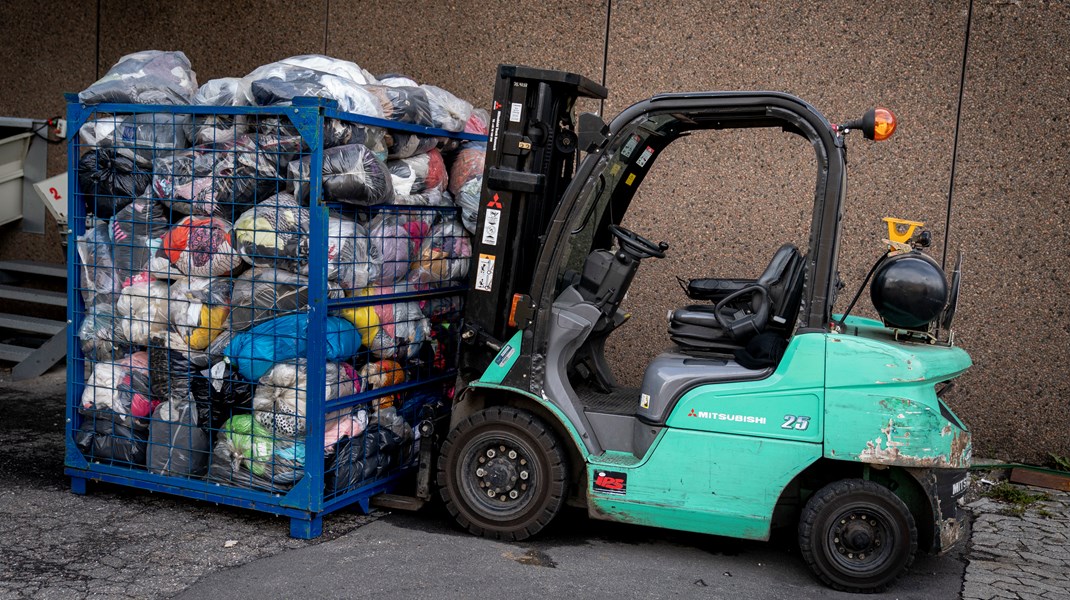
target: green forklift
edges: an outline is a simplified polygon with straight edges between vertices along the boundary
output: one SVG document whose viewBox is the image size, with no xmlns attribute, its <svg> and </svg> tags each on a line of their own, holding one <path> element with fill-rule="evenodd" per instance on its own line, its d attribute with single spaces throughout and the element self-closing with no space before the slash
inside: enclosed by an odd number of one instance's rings
<svg viewBox="0 0 1070 600">
<path fill-rule="evenodd" d="M 524 540 L 545 528 L 566 503 L 585 507 L 591 518 L 747 539 L 768 540 L 773 526 L 796 526 L 802 556 L 821 582 L 840 590 L 871 593 L 888 587 L 910 566 L 917 552 L 945 553 L 965 535 L 960 499 L 967 489 L 972 446 L 968 429 L 940 398 L 972 363 L 966 352 L 954 346 L 951 328 L 958 292 L 958 267 L 949 281 L 940 265 L 924 252 L 931 240 L 918 223 L 889 220 L 889 235 L 866 282 L 880 320 L 833 313 L 839 285 L 837 262 L 846 183 L 846 138 L 855 130 L 876 141 L 891 136 L 896 124 L 891 111 L 874 108 L 861 118 L 837 126 L 796 96 L 772 92 L 697 92 L 659 95 L 630 106 L 607 125 L 594 113 L 572 119 L 577 99 L 604 100 L 606 88 L 576 74 L 502 65 L 496 82 L 482 197 L 463 327 L 460 383 L 435 464 L 441 497 L 459 524 L 474 534 L 501 540 Z M 628 321 L 621 305 L 641 263 L 664 258 L 670 249 L 620 225 L 645 176 L 667 145 L 697 130 L 775 127 L 805 137 L 817 156 L 815 192 L 808 248 L 782 245 L 758 279 L 690 279 L 670 316 L 664 351 L 648 363 L 639 389 L 619 385 L 605 356 L 606 339 Z"/>
</svg>

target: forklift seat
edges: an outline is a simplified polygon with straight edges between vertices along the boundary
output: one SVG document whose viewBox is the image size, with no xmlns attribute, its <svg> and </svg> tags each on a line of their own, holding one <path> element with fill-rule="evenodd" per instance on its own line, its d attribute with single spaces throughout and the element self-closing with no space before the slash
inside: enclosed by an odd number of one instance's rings
<svg viewBox="0 0 1070 600">
<path fill-rule="evenodd" d="M 799 308 L 805 271 L 805 261 L 798 249 L 792 244 L 785 244 L 778 249 L 768 267 L 758 279 L 743 285 L 732 285 L 732 289 L 711 298 L 715 303 L 700 305 L 690 305 L 673 311 L 670 315 L 669 336 L 680 347 L 711 351 L 729 351 L 743 347 L 755 335 L 768 331 L 779 332 L 786 338 L 792 333 Z M 717 288 L 716 280 L 699 280 L 688 287 Z M 737 283 L 744 280 L 723 280 Z"/>
</svg>

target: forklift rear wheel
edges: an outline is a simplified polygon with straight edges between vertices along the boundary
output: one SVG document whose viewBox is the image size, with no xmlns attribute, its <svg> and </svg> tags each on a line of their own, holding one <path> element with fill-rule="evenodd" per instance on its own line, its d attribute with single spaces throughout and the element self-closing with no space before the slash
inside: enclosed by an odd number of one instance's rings
<svg viewBox="0 0 1070 600">
<path fill-rule="evenodd" d="M 891 490 L 871 481 L 853 479 L 833 483 L 819 490 L 807 503 L 799 522 L 799 544 L 803 558 L 819 578 L 829 586 L 843 591 L 873 593 L 885 589 L 903 574 L 913 562 L 918 537 L 914 519 L 906 505 Z"/>
<path fill-rule="evenodd" d="M 565 450 L 547 425 L 528 412 L 508 407 L 492 407 L 471 415 L 452 430 L 442 448 L 438 471 L 440 492 L 447 508 L 460 525 L 476 535 L 510 541 L 522 540 L 535 534 L 548 524 L 559 511 L 566 497 L 567 469 Z"/>
</svg>

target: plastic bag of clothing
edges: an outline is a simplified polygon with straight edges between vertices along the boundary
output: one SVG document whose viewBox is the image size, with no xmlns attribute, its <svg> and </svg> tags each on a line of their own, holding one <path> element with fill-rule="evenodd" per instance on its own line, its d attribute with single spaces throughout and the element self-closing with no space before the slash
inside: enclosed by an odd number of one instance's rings
<svg viewBox="0 0 1070 600">
<path fill-rule="evenodd" d="M 275 364 L 260 378 L 253 397 L 253 413 L 256 420 L 268 431 L 273 433 L 276 438 L 281 436 L 292 438 L 303 436 L 306 430 L 306 392 L 308 384 L 308 364 L 306 359 L 300 358 L 295 360 Z M 357 374 L 353 368 L 345 363 L 328 362 L 325 366 L 325 400 L 329 401 L 361 391 L 355 386 Z M 332 415 L 327 415 L 330 422 Z"/>
<path fill-rule="evenodd" d="M 293 312 L 308 308 L 308 277 L 290 271 L 265 267 L 254 267 L 234 280 L 231 304 L 230 329 L 234 331 L 243 331 L 259 323 Z M 344 298 L 344 291 L 336 284 L 328 281 L 328 298 Z"/>
<path fill-rule="evenodd" d="M 226 328 L 230 307 L 232 280 L 225 278 L 206 278 L 194 277 L 179 280 L 171 285 L 170 292 L 170 310 L 172 326 L 178 334 L 182 335 L 188 347 L 197 350 L 203 350 Z"/>
<path fill-rule="evenodd" d="M 237 415 L 224 424 L 218 437 L 219 442 L 214 449 L 208 478 L 214 482 L 271 491 L 286 490 L 303 475 L 305 455 L 304 441 L 298 440 L 272 439 L 271 434 L 249 415 Z"/>
<path fill-rule="evenodd" d="M 118 149 L 109 145 L 103 145 L 92 149 L 80 157 L 78 164 L 78 177 L 79 189 L 84 196 L 87 212 L 102 218 L 109 218 L 129 204 L 133 199 L 142 195 L 152 181 L 152 163 L 148 158 L 128 149 Z"/>
<path fill-rule="evenodd" d="M 168 304 L 169 296 L 169 287 L 167 283 L 148 277 L 140 277 L 123 289 L 116 303 L 116 312 L 118 316 L 118 330 L 121 337 L 134 345 L 147 346 L 153 337 L 166 335 L 169 328 Z"/>
<path fill-rule="evenodd" d="M 249 380 L 259 380 L 274 364 L 306 356 L 308 340 L 308 316 L 305 312 L 276 318 L 257 325 L 248 331 L 235 335 L 223 352 L 230 364 L 235 367 L 242 376 Z M 356 355 L 361 345 L 360 335 L 349 321 L 336 317 L 327 317 L 324 338 L 313 342 L 324 345 L 325 358 L 334 362 Z"/>
<path fill-rule="evenodd" d="M 448 189 L 453 196 L 455 204 L 462 209 L 462 222 L 466 229 L 474 234 L 477 228 L 480 200 L 483 184 L 483 172 L 486 155 L 486 147 L 485 143 L 465 142 L 455 157 L 450 169 L 449 184 Z"/>
<path fill-rule="evenodd" d="M 372 391 L 398 385 L 405 382 L 406 378 L 405 370 L 398 362 L 391 360 L 376 360 L 366 364 L 359 370 L 359 376 L 364 386 L 364 391 Z M 393 406 L 397 395 L 385 395 L 377 398 L 372 404 L 373 410 Z"/>
<path fill-rule="evenodd" d="M 481 135 L 487 135 L 489 131 L 490 114 L 485 109 L 479 108 L 474 108 L 465 126 L 464 132 Z"/>
<path fill-rule="evenodd" d="M 108 409 L 98 410 L 79 409 L 82 421 L 74 436 L 74 442 L 89 462 L 113 462 L 131 466 L 144 466 L 146 462 L 146 449 L 148 437 L 148 421 L 141 419 L 127 419 Z"/>
<path fill-rule="evenodd" d="M 329 280 L 337 281 L 344 290 L 360 290 L 366 287 L 374 277 L 378 276 L 381 268 L 381 262 L 372 253 L 368 231 L 361 223 L 331 215 L 328 225 L 328 259 L 327 276 Z M 302 268 L 303 273 L 307 273 L 307 265 Z"/>
<path fill-rule="evenodd" d="M 352 144 L 325 149 L 323 153 L 322 186 L 323 199 L 328 202 L 339 202 L 364 206 L 389 203 L 393 197 L 394 193 L 389 170 L 380 158 L 368 147 L 360 144 Z M 310 169 L 311 156 L 305 156 L 299 161 L 289 163 L 289 178 L 295 182 L 295 196 L 303 201 L 307 201 L 309 195 Z"/>
<path fill-rule="evenodd" d="M 191 403 L 169 401 L 160 404 L 154 412 L 149 432 L 147 456 L 146 464 L 149 471 L 157 474 L 184 477 L 202 477 L 207 471 L 211 447 L 208 433 L 198 425 L 196 411 Z"/>
<path fill-rule="evenodd" d="M 251 412 L 254 383 L 245 380 L 224 362 L 220 361 L 205 369 L 193 363 L 185 353 L 154 345 L 148 350 L 150 365 L 152 394 L 156 398 L 169 400 L 174 403 L 191 402 L 195 405 L 198 425 L 216 429 L 233 415 Z"/>
<path fill-rule="evenodd" d="M 352 83 L 361 85 L 377 83 L 376 78 L 353 62 L 326 56 L 325 55 L 301 55 L 290 57 L 258 67 L 248 74 L 244 79 L 249 82 L 261 79 L 285 79 L 293 76 L 293 72 L 313 71 L 345 79 Z"/>
<path fill-rule="evenodd" d="M 347 409 L 330 414 L 326 419 L 324 439 L 325 454 L 329 455 L 333 451 L 340 440 L 361 435 L 366 429 L 369 422 L 368 410 L 363 409 Z"/>
<path fill-rule="evenodd" d="M 186 55 L 181 52 L 152 51 L 138 52 L 124 56 L 99 80 L 78 95 L 81 104 L 118 103 L 188 105 L 197 88 L 196 76 Z"/>
<path fill-rule="evenodd" d="M 152 184 L 154 195 L 168 204 L 176 211 L 184 214 L 221 216 L 230 219 L 276 189 L 284 184 L 278 180 L 280 159 L 300 149 L 299 140 L 287 147 L 273 146 L 269 149 L 257 144 L 257 140 L 247 134 L 210 146 L 201 146 L 159 157 L 155 162 Z"/>
<path fill-rule="evenodd" d="M 413 358 L 419 353 L 421 345 L 430 333 L 430 323 L 424 315 L 417 302 L 391 302 L 373 306 L 380 324 L 377 336 L 367 345 L 376 358 L 404 360 Z"/>
<path fill-rule="evenodd" d="M 384 143 L 388 159 L 402 159 L 425 153 L 440 146 L 446 138 L 437 137 L 394 130 L 389 130 L 385 136 Z"/>
<path fill-rule="evenodd" d="M 193 115 L 193 122 L 186 135 L 197 145 L 220 143 L 233 140 L 248 132 L 251 128 L 245 115 L 233 115 L 215 114 L 213 115 Z M 241 78 L 228 77 L 210 80 L 201 85 L 193 97 L 192 104 L 197 105 L 222 106 L 249 106 L 251 102 Z"/>
<path fill-rule="evenodd" d="M 114 215 L 110 221 L 110 239 L 112 247 L 112 258 L 117 278 L 123 283 L 135 276 L 150 270 L 150 262 L 163 237 L 167 234 L 170 224 L 162 205 L 158 202 L 146 197 L 134 198 L 130 204 Z"/>
<path fill-rule="evenodd" d="M 383 211 L 376 215 L 369 224 L 370 247 L 372 254 L 381 261 L 380 273 L 371 281 L 376 285 L 391 285 L 406 276 L 410 267 L 414 244 L 409 225 L 412 219 L 405 213 Z"/>
<path fill-rule="evenodd" d="M 431 189 L 418 194 L 402 195 L 396 195 L 391 205 L 398 206 L 418 206 L 441 207 L 452 207 L 453 203 L 447 192 L 444 192 L 437 189 Z M 419 218 L 430 226 L 438 217 L 440 213 L 433 211 L 427 211 L 425 212 L 415 212 L 409 213 L 411 217 Z"/>
<path fill-rule="evenodd" d="M 464 130 L 465 126 L 471 115 L 473 108 L 471 104 L 464 100 L 441 88 L 430 85 L 422 85 L 421 88 L 426 92 L 431 108 L 431 115 L 434 126 L 452 132 L 460 132 Z"/>
<path fill-rule="evenodd" d="M 299 262 L 307 253 L 308 236 L 311 226 L 311 217 L 308 209 L 303 207 L 291 194 L 281 192 L 262 201 L 242 214 L 235 222 L 234 230 L 238 252 L 247 263 L 256 266 L 283 266 L 289 262 Z M 297 267 L 290 269 L 297 271 Z"/>
<path fill-rule="evenodd" d="M 99 298 L 102 303 L 110 303 L 121 289 L 121 282 L 115 269 L 112 257 L 112 246 L 110 230 L 107 224 L 101 224 L 86 231 L 76 242 L 80 268 L 80 291 L 86 306 L 94 305 Z"/>
<path fill-rule="evenodd" d="M 124 339 L 118 326 L 118 317 L 116 316 L 114 304 L 110 302 L 101 302 L 87 307 L 84 317 L 78 331 L 77 335 L 80 340 L 80 346 L 85 356 L 91 360 L 104 361 L 111 361 L 121 358 L 126 352 L 126 348 L 130 345 L 128 341 Z"/>
<path fill-rule="evenodd" d="M 131 115 L 99 115 L 94 119 L 86 122 L 78 132 L 83 146 L 103 146 L 134 151 L 146 158 L 151 159 L 159 152 L 189 147 L 190 115 L 170 113 L 139 113 Z"/>
<path fill-rule="evenodd" d="M 160 264 L 154 264 L 154 272 L 172 277 L 178 274 L 195 277 L 225 276 L 239 269 L 243 264 L 242 258 L 232 245 L 233 236 L 231 224 L 222 218 L 202 216 L 190 216 L 183 219 L 163 236 L 157 255 Z"/>
<path fill-rule="evenodd" d="M 147 418 L 160 402 L 151 392 L 151 372 L 148 353 L 144 352 L 137 352 L 115 362 L 99 362 L 93 365 L 93 370 L 85 385 L 80 400 L 82 409 L 109 410 L 123 418 Z"/>
<path fill-rule="evenodd" d="M 447 176 L 445 166 L 440 152 L 436 149 L 432 149 L 426 153 L 404 159 L 392 160 L 387 164 L 391 177 L 391 181 L 395 194 L 402 195 L 419 194 L 432 189 L 442 190 L 447 188 Z"/>
<path fill-rule="evenodd" d="M 418 253 L 414 258 L 408 277 L 408 283 L 416 285 L 440 284 L 450 281 L 462 281 L 467 276 L 471 260 L 472 251 L 470 239 L 466 231 L 454 217 L 433 225 L 428 236 L 424 238 Z"/>
<path fill-rule="evenodd" d="M 368 428 L 363 434 L 341 439 L 330 456 L 326 469 L 326 490 L 328 494 L 336 494 L 356 488 L 384 476 L 397 466 L 401 441 L 391 430 L 384 428 Z"/>
<path fill-rule="evenodd" d="M 268 489 L 272 487 L 270 480 L 265 479 L 274 454 L 274 441 L 270 433 L 255 421 L 250 413 L 232 417 L 222 425 L 217 436 L 218 442 L 213 452 L 209 478 L 214 481 L 225 484 Z"/>
<path fill-rule="evenodd" d="M 433 126 L 430 103 L 426 92 L 419 87 L 411 86 L 401 86 L 368 85 L 364 88 L 377 98 L 383 111 L 383 118 L 394 121 L 429 127 Z"/>
</svg>

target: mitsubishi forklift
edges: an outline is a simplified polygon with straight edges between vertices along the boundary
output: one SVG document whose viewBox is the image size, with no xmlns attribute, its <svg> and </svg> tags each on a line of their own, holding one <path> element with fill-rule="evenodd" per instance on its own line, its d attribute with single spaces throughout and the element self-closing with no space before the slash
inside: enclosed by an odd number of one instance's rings
<svg viewBox="0 0 1070 600">
<path fill-rule="evenodd" d="M 879 142 L 894 133 L 895 117 L 886 109 L 871 109 L 862 118 L 836 125 L 798 97 L 776 92 L 701 92 L 662 94 L 631 105 L 607 125 L 594 113 L 573 117 L 577 99 L 605 100 L 607 88 L 575 74 L 503 64 L 496 79 L 485 175 L 462 332 L 460 383 L 437 459 L 437 483 L 448 512 L 470 533 L 501 540 L 522 540 L 541 532 L 567 503 L 585 507 L 590 518 L 747 539 L 768 540 L 773 526 L 796 526 L 802 557 L 820 580 L 839 591 L 874 592 L 890 586 L 911 564 L 917 552 L 944 553 L 963 538 L 964 518 L 958 501 L 966 491 L 971 455 L 970 432 L 940 397 L 972 363 L 965 351 L 953 345 L 951 328 L 958 291 L 958 268 L 950 279 L 925 250 L 932 240 L 919 223 L 892 220 L 867 283 L 879 320 L 834 311 L 839 285 L 837 264 L 846 190 L 846 139 L 854 131 Z M 771 127 L 805 137 L 815 153 L 817 166 L 808 247 L 781 246 L 758 279 L 697 279 L 686 282 L 671 313 L 662 352 L 647 365 L 639 389 L 618 385 L 604 352 L 607 338 L 629 322 L 621 305 L 640 266 L 666 257 L 671 246 L 620 226 L 637 191 L 666 146 L 694 131 Z"/>
</svg>

